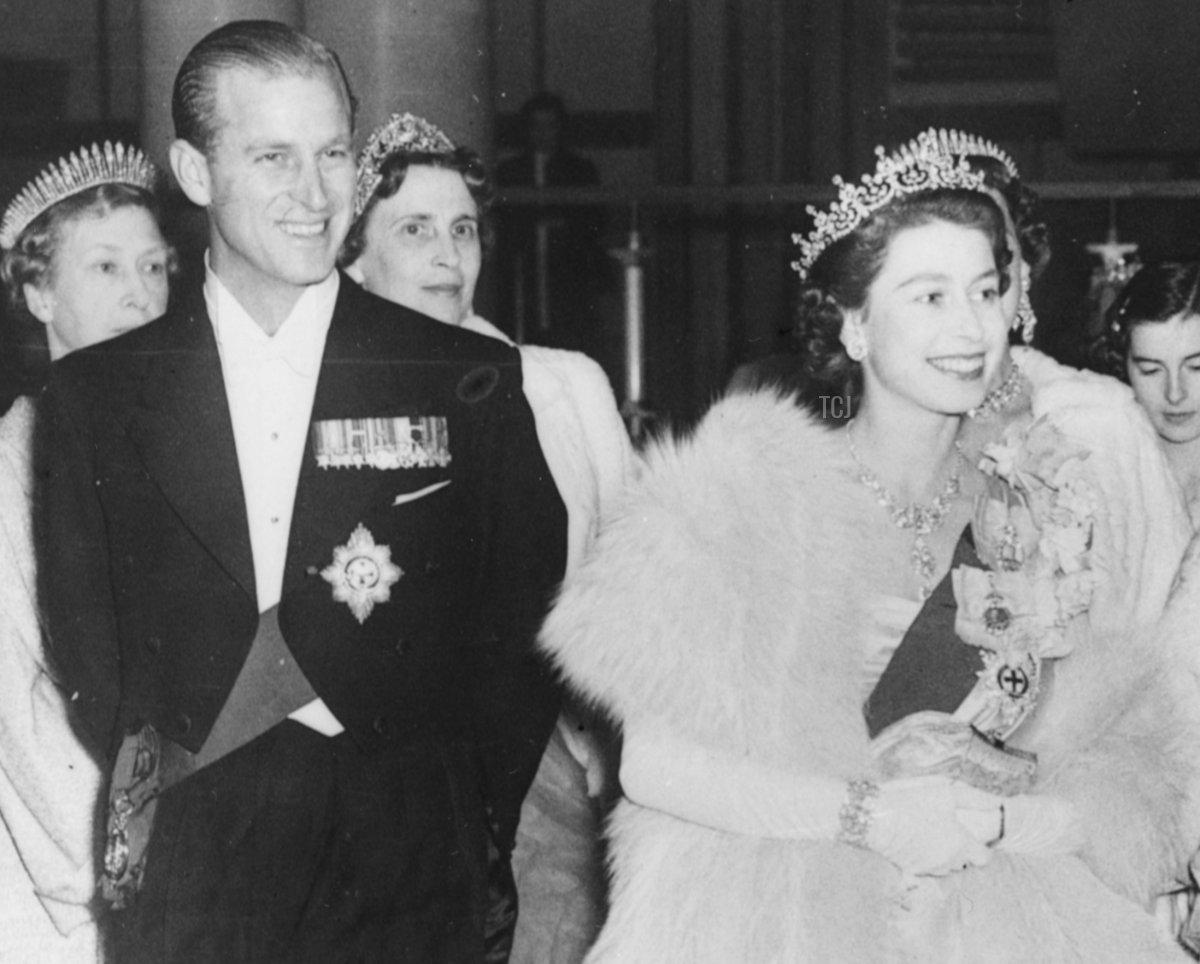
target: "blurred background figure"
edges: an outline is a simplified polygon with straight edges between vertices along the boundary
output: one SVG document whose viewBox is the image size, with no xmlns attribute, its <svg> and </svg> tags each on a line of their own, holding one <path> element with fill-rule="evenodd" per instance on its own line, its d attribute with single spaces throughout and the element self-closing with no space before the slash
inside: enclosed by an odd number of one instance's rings
<svg viewBox="0 0 1200 964">
<path fill-rule="evenodd" d="M 604 298 L 614 290 L 615 269 L 602 247 L 603 211 L 590 205 L 521 205 L 506 208 L 498 220 L 499 248 L 498 252 L 500 323 L 516 340 L 579 349 L 597 357 L 604 358 Z M 570 117 L 561 97 L 544 92 L 532 96 L 522 107 L 520 117 L 522 147 L 520 153 L 496 165 L 496 182 L 502 187 L 531 188 L 591 187 L 601 183 L 594 163 L 570 149 Z"/>
<path fill-rule="evenodd" d="M 478 153 L 456 145 L 438 128 L 413 114 L 395 114 L 371 135 L 359 159 L 354 221 L 339 259 L 349 275 L 371 292 L 449 324 L 508 341 L 500 330 L 474 313 L 474 295 L 488 232 L 486 219 L 492 195 L 491 179 Z M 580 707 L 569 707 L 560 720 L 523 807 L 511 864 L 520 900 L 511 959 L 514 964 L 572 964 L 579 961 L 600 927 L 604 903 L 604 877 L 600 847 L 600 820 L 611 737 Z M 523 387 L 536 421 L 539 442 L 568 513 L 568 573 L 578 564 L 595 537 L 601 518 L 632 472 L 633 456 L 607 377 L 594 361 L 579 352 L 522 344 Z M 509 855 L 498 857 L 502 871 Z"/>
<path fill-rule="evenodd" d="M 554 94 L 542 91 L 530 98 L 521 109 L 522 130 L 524 141 L 522 154 L 497 165 L 497 180 L 504 185 L 545 187 L 562 186 L 586 186 L 599 184 L 599 176 L 591 161 L 571 151 L 568 145 L 569 115 L 562 99 Z"/>
<path fill-rule="evenodd" d="M 0 903 L 5 927 L 0 928 L 0 960 L 80 963 L 98 960 L 97 932 L 89 907 L 94 888 L 93 821 L 99 782 L 98 768 L 74 737 L 68 718 L 69 695 L 61 691 L 46 660 L 36 599 L 31 507 L 33 481 L 31 451 L 35 405 L 33 394 L 49 362 L 152 321 L 166 311 L 172 254 L 160 230 L 154 189 L 158 173 L 138 150 L 107 144 L 78 151 L 41 174 L 11 202 L 0 224 L 0 272 L 14 317 L 40 335 L 41 351 L 31 351 L 21 393 L 0 421 L 0 812 L 6 832 L 0 835 Z"/>
</svg>

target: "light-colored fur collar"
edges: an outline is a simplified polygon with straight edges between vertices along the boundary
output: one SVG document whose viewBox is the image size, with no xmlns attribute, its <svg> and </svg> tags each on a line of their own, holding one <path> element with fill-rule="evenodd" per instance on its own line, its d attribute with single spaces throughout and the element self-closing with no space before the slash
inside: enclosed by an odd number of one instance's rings
<svg viewBox="0 0 1200 964">
<path fill-rule="evenodd" d="M 555 657 L 592 697 L 625 718 L 653 711 L 714 745 L 850 777 L 866 768 L 866 734 L 860 707 L 862 587 L 873 585 L 872 569 L 883 564 L 871 550 L 872 521 L 862 519 L 844 439 L 774 393 L 730 396 L 715 405 L 691 436 L 661 442 L 647 453 L 644 482 L 603 529 L 596 554 L 565 589 L 543 632 Z M 848 737 L 832 745 L 805 737 L 814 720 L 842 721 L 832 729 Z M 844 682 L 845 686 L 812 686 L 815 680 Z"/>
</svg>

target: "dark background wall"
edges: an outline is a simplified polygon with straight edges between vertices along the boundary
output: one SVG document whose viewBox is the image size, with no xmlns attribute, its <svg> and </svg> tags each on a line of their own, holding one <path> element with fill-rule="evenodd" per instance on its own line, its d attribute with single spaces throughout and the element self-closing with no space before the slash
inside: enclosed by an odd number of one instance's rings
<svg viewBox="0 0 1200 964">
<path fill-rule="evenodd" d="M 1190 85 L 1191 52 L 1200 48 L 1200 5 L 1191 0 L 1155 0 L 1154 5 L 1100 0 L 453 0 L 454 18 L 437 19 L 417 0 L 293 0 L 297 19 L 319 36 L 330 32 L 349 63 L 369 65 L 404 47 L 478 59 L 480 79 L 453 103 L 422 97 L 435 82 L 372 85 L 370 69 L 363 89 L 368 125 L 393 106 L 427 112 L 495 159 L 510 155 L 517 144 L 516 111 L 527 96 L 544 87 L 562 94 L 574 114 L 574 144 L 594 162 L 611 197 L 604 213 L 605 246 L 622 245 L 635 210 L 626 195 L 638 194 L 637 220 L 647 244 L 646 400 L 655 408 L 686 417 L 704 405 L 738 362 L 784 345 L 793 299 L 790 234 L 807 226 L 801 201 L 776 198 L 767 188 L 826 184 L 837 171 L 856 177 L 871 164 L 873 145 L 906 139 L 929 124 L 960 126 L 998 141 L 1015 156 L 1027 180 L 1045 186 L 1057 253 L 1038 300 L 1048 347 L 1070 358 L 1087 322 L 1086 290 L 1096 261 L 1083 246 L 1103 239 L 1112 223 L 1150 257 L 1190 247 L 1200 235 L 1200 207 L 1189 186 L 1200 173 L 1200 102 Z M 136 137 L 154 131 L 152 151 L 162 151 L 162 122 L 147 116 L 147 9 L 170 14 L 179 0 L 0 0 L 0 196 L 6 199 L 47 161 L 69 147 L 104 136 Z M 600 314 L 602 359 L 617 386 L 622 382 L 620 291 L 615 289 Z M 1178 198 L 1146 199 L 1125 196 L 1127 185 L 1188 185 Z M 221 16 L 252 8 L 256 0 L 195 0 Z M 701 198 L 655 200 L 653 187 L 711 189 Z M 1066 200 L 1061 185 L 1094 187 Z"/>
</svg>

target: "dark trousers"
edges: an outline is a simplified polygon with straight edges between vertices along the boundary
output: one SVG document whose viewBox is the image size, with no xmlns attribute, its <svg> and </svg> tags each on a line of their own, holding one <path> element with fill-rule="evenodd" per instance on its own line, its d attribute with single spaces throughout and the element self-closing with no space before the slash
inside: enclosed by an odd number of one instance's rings
<svg viewBox="0 0 1200 964">
<path fill-rule="evenodd" d="M 424 747 L 366 756 L 346 734 L 330 739 L 289 720 L 167 791 L 160 800 L 142 888 L 131 908 L 110 913 L 107 926 L 109 959 L 116 964 L 352 964 L 432 964 L 482 961 L 488 843 L 481 805 L 463 755 L 440 747 Z"/>
</svg>

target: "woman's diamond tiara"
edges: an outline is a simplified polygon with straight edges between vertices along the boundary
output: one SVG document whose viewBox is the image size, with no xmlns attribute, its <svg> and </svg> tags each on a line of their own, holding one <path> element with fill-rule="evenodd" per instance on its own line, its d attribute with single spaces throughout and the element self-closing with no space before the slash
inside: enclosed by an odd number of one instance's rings
<svg viewBox="0 0 1200 964">
<path fill-rule="evenodd" d="M 105 142 L 103 149 L 94 143 L 90 149 L 82 148 L 46 168 L 23 188 L 9 205 L 0 223 L 0 247 L 6 250 L 13 247 L 26 227 L 41 214 L 59 201 L 92 187 L 110 183 L 123 184 L 153 192 L 158 178 L 157 170 L 140 149 L 128 147 L 120 143 Z"/>
</svg>

